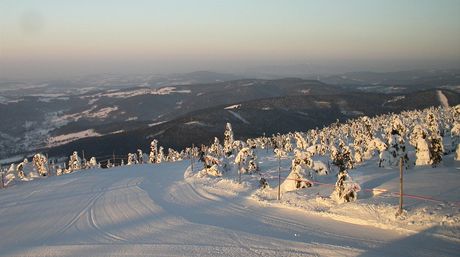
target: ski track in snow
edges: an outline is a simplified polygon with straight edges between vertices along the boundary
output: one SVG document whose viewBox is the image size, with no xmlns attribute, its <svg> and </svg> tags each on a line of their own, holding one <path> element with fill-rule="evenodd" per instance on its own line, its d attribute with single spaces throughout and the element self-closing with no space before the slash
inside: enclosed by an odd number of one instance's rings
<svg viewBox="0 0 460 257">
<path fill-rule="evenodd" d="M 233 115 L 233 116 L 241 121 L 246 124 L 251 124 L 239 114 L 233 111 L 229 110 L 227 111 Z"/>
<path fill-rule="evenodd" d="M 449 107 L 448 99 L 445 95 L 441 90 L 437 90 L 437 95 L 440 102 L 442 106 L 442 107 L 447 108 Z"/>
<path fill-rule="evenodd" d="M 189 161 L 154 165 L 139 165 L 114 168 L 109 170 L 94 169 L 58 177 L 52 177 L 23 184 L 18 184 L 0 192 L 0 256 L 455 256 L 460 249 L 457 243 L 423 234 L 410 235 L 400 232 L 346 223 L 291 209 L 263 206 L 260 202 L 240 196 L 215 195 L 182 178 Z"/>
</svg>

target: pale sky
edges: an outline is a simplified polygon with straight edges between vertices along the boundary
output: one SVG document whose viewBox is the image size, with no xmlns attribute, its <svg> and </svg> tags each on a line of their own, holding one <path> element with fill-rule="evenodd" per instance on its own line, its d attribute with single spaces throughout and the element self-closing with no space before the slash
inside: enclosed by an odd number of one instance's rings
<svg viewBox="0 0 460 257">
<path fill-rule="evenodd" d="M 320 0 L 316 1 L 302 0 L 163 0 L 152 1 L 132 0 L 120 1 L 110 0 L 0 0 L 0 77 L 24 78 L 35 77 L 61 77 L 93 73 L 149 73 L 182 72 L 199 70 L 242 71 L 247 68 L 268 65 L 320 64 L 325 65 L 349 65 L 350 69 L 363 70 L 373 67 L 389 70 L 393 68 L 443 67 L 460 67 L 460 0 Z"/>
</svg>

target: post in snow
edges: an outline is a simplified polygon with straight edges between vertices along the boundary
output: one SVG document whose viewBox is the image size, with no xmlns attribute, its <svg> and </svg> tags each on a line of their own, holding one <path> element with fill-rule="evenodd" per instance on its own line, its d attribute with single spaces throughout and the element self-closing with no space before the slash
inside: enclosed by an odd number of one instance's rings
<svg viewBox="0 0 460 257">
<path fill-rule="evenodd" d="M 281 192 L 280 188 L 281 184 L 281 164 L 280 155 L 278 155 L 278 200 L 282 199 L 281 198 Z"/>
<path fill-rule="evenodd" d="M 400 192 L 399 205 L 399 209 L 397 215 L 401 215 L 403 211 L 403 157 L 400 157 L 399 170 L 400 168 Z"/>
</svg>

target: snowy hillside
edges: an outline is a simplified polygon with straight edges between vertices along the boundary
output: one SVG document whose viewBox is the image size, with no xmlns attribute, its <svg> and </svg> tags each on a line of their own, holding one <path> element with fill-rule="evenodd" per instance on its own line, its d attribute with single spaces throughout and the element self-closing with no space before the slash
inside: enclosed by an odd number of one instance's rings
<svg viewBox="0 0 460 257">
<path fill-rule="evenodd" d="M 226 125 L 222 144 L 216 137 L 210 146 L 188 148 L 181 152 L 171 149 L 165 150 L 156 139 L 151 142 L 149 155 L 139 151 L 118 160 L 117 167 L 113 166 L 118 157 L 82 160 L 75 151 L 64 167 L 47 161 L 46 156 L 37 153 L 32 160 L 13 165 L 3 173 L 2 182 L 6 188 L 0 191 L 0 256 L 217 256 L 457 256 L 460 249 L 460 105 L 452 108 L 435 108 L 371 117 L 364 117 L 318 129 L 239 141 L 230 124 Z M 403 211 L 399 213 L 398 207 L 400 192 L 400 169 L 403 175 Z M 101 164 L 112 168 L 100 169 Z"/>
<path fill-rule="evenodd" d="M 231 194 L 227 191 L 212 192 L 183 180 L 183 172 L 190 165 L 189 161 L 154 165 L 148 164 L 103 170 L 99 169 L 83 171 L 65 176 L 49 178 L 14 186 L 0 193 L 0 250 L 0 256 L 195 256 L 412 256 L 455 256 L 460 249 L 458 241 L 432 236 L 439 226 L 434 226 L 426 232 L 418 233 L 406 231 L 389 230 L 363 225 L 356 225 L 308 213 L 297 209 L 272 207 L 238 194 Z M 229 188 L 234 192 L 246 191 L 244 187 L 227 181 L 221 181 L 216 186 Z"/>
</svg>

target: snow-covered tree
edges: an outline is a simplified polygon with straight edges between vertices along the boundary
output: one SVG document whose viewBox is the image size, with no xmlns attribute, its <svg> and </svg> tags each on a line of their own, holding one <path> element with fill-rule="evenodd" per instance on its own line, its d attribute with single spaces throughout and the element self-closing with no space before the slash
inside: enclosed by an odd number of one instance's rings
<svg viewBox="0 0 460 257">
<path fill-rule="evenodd" d="M 249 158 L 247 169 L 247 170 L 249 173 L 253 173 L 259 170 L 259 167 L 256 161 L 256 159 L 255 155 L 250 155 Z"/>
<path fill-rule="evenodd" d="M 457 147 L 460 143 L 460 122 L 455 122 L 451 130 L 451 149 L 452 151 L 456 151 Z"/>
<path fill-rule="evenodd" d="M 70 157 L 68 165 L 68 171 L 71 172 L 78 170 L 79 170 L 83 167 L 81 165 L 81 160 L 79 156 L 77 151 L 74 151 L 72 155 Z"/>
<path fill-rule="evenodd" d="M 432 164 L 434 168 L 435 167 L 442 161 L 442 157 L 444 152 L 444 149 L 442 139 L 439 135 L 434 134 L 430 136 L 431 147 L 430 148 L 430 152 L 432 160 Z"/>
<path fill-rule="evenodd" d="M 455 156 L 455 160 L 459 161 L 460 159 L 460 144 L 458 144 L 456 148 Z"/>
<path fill-rule="evenodd" d="M 157 147 L 158 141 L 155 139 L 151 141 L 150 150 L 149 159 L 149 163 L 157 163 L 158 151 L 158 145 Z"/>
<path fill-rule="evenodd" d="M 221 144 L 220 143 L 219 139 L 216 137 L 214 137 L 214 141 L 210 148 L 209 149 L 209 153 L 217 157 L 221 157 L 222 156 L 223 148 Z"/>
<path fill-rule="evenodd" d="M 265 178 L 261 177 L 259 181 L 259 188 L 263 189 L 270 188 L 270 186 L 268 182 Z"/>
<path fill-rule="evenodd" d="M 34 168 L 39 175 L 42 176 L 47 176 L 48 174 L 48 169 L 47 164 L 48 160 L 47 159 L 43 154 L 38 153 L 34 155 L 33 160 L 33 164 Z"/>
<path fill-rule="evenodd" d="M 410 141 L 409 139 L 410 144 L 414 146 L 415 150 L 416 158 L 415 165 L 419 166 L 422 165 L 427 165 L 431 164 L 431 156 L 428 143 L 426 137 L 427 139 L 427 133 L 423 128 L 421 125 L 417 124 L 418 125 L 415 125 L 410 136 Z"/>
<path fill-rule="evenodd" d="M 294 135 L 296 142 L 296 148 L 303 150 L 307 149 L 308 145 L 307 141 L 305 139 L 300 132 L 295 132 Z"/>
<path fill-rule="evenodd" d="M 138 163 L 143 164 L 146 159 L 143 158 L 145 157 L 142 150 L 141 149 L 137 149 L 137 151 Z"/>
<path fill-rule="evenodd" d="M 87 167 L 90 168 L 95 168 L 99 167 L 99 164 L 97 162 L 95 157 L 91 157 L 89 162 L 87 163 Z"/>
<path fill-rule="evenodd" d="M 112 164 L 109 158 L 107 161 L 106 167 L 109 168 L 115 167 L 114 166 L 113 162 Z"/>
<path fill-rule="evenodd" d="M 137 157 L 135 153 L 128 153 L 127 164 L 128 165 L 132 165 L 137 164 L 138 160 L 137 162 Z"/>
<path fill-rule="evenodd" d="M 249 148 L 254 149 L 258 146 L 257 145 L 256 140 L 250 138 L 248 139 L 247 139 L 246 143 Z"/>
<path fill-rule="evenodd" d="M 233 149 L 234 137 L 232 127 L 230 123 L 226 123 L 226 125 L 224 133 L 224 151 L 226 155 L 227 156 L 228 156 L 232 155 L 233 151 Z"/>
<path fill-rule="evenodd" d="M 284 151 L 288 152 L 292 152 L 293 150 L 293 149 L 290 136 L 289 135 L 285 137 L 284 136 L 284 140 L 283 145 Z"/>
<path fill-rule="evenodd" d="M 168 152 L 167 161 L 171 162 L 180 161 L 181 159 L 180 153 L 173 149 L 172 148 L 168 148 Z"/>
<path fill-rule="evenodd" d="M 444 150 L 443 141 L 440 135 L 439 129 L 439 125 L 437 121 L 436 117 L 434 113 L 430 112 L 427 117 L 428 128 L 430 132 L 429 138 L 430 146 L 429 146 L 431 158 L 431 163 L 434 167 L 438 165 L 442 160 L 442 157 L 444 153 Z"/>
<path fill-rule="evenodd" d="M 305 165 L 301 160 L 295 159 L 293 161 L 292 159 L 291 171 L 290 173 L 285 180 L 281 183 L 280 188 L 282 192 L 292 191 L 295 190 L 303 188 L 311 187 L 312 183 L 307 179 L 307 174 L 304 169 L 304 165 Z"/>
<path fill-rule="evenodd" d="M 354 148 L 354 153 L 355 151 L 354 157 L 354 161 L 355 163 L 359 163 L 363 162 L 363 151 L 362 147 L 355 145 Z"/>
<path fill-rule="evenodd" d="M 408 156 L 406 150 L 406 145 L 404 140 L 402 136 L 398 134 L 399 132 L 395 130 L 392 130 L 392 134 L 390 135 L 389 142 L 389 146 L 388 150 L 389 154 L 388 166 L 395 166 L 399 165 L 400 158 L 403 158 L 404 163 L 407 164 L 408 162 Z"/>
<path fill-rule="evenodd" d="M 338 173 L 337 180 L 333 193 L 331 194 L 331 198 L 335 200 L 339 203 L 355 201 L 357 198 L 357 194 L 360 190 L 361 189 L 359 185 L 357 183 L 353 182 L 351 178 L 346 170 L 343 170 Z"/>
<path fill-rule="evenodd" d="M 287 157 L 287 154 L 284 150 L 277 148 L 273 150 L 275 154 L 276 157 L 281 159 L 282 158 Z"/>
<path fill-rule="evenodd" d="M 353 168 L 353 160 L 351 151 L 349 147 L 345 145 L 343 141 L 340 141 L 337 148 L 335 150 L 334 148 L 334 153 L 332 156 L 332 163 L 338 167 L 340 171 Z"/>
<path fill-rule="evenodd" d="M 16 168 L 17 170 L 18 177 L 21 179 L 27 179 L 27 177 L 33 177 L 33 168 L 28 161 L 28 159 L 26 158 L 22 161 L 24 162 L 19 163 Z"/>
<path fill-rule="evenodd" d="M 204 168 L 198 173 L 200 177 L 207 176 L 211 176 L 218 177 L 222 176 L 222 172 L 220 171 L 219 166 L 220 163 L 218 159 L 210 155 L 206 155 L 203 159 L 204 159 Z"/>
<path fill-rule="evenodd" d="M 256 161 L 256 157 L 253 151 L 248 147 L 243 147 L 238 153 L 235 158 L 235 164 L 237 164 L 240 170 L 238 171 L 241 173 L 250 173 L 254 172 L 258 170 L 258 167 Z"/>
</svg>

